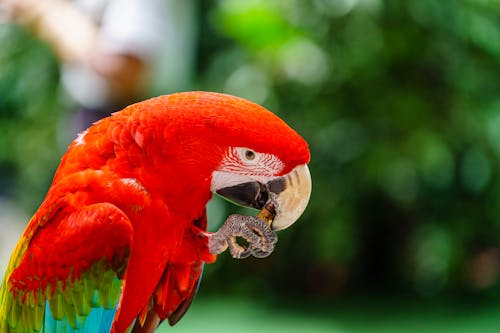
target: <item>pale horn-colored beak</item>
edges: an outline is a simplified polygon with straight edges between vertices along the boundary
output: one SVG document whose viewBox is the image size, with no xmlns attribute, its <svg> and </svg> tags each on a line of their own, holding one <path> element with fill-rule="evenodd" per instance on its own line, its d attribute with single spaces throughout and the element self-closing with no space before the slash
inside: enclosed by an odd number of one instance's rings
<svg viewBox="0 0 500 333">
<path fill-rule="evenodd" d="M 268 184 L 270 198 L 270 202 L 274 207 L 274 217 L 270 223 L 273 230 L 282 230 L 288 227 L 298 220 L 304 211 L 309 201 L 312 188 L 312 182 L 310 173 L 307 165 L 303 164 L 296 167 L 289 173 L 277 179 L 279 181 L 270 181 Z M 274 187 L 272 183 L 277 183 Z M 275 191 L 273 187 L 277 188 Z"/>
</svg>

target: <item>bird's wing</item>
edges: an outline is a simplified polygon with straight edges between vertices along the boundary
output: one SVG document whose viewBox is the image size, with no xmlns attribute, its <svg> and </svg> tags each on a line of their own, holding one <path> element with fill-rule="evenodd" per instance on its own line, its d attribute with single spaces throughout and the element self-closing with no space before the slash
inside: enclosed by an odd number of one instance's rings
<svg viewBox="0 0 500 333">
<path fill-rule="evenodd" d="M 52 204 L 46 202 L 32 219 L 13 253 L 0 293 L 0 332 L 108 332 L 114 316 L 114 312 L 120 296 L 123 273 L 126 267 L 132 241 L 132 227 L 128 218 L 119 208 L 109 203 L 93 203 L 76 208 L 67 196 L 63 196 Z"/>
</svg>

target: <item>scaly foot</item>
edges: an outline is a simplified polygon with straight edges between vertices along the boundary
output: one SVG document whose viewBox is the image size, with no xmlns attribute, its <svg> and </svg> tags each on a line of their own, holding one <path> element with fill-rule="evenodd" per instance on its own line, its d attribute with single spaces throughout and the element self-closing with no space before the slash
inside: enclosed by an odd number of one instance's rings
<svg viewBox="0 0 500 333">
<path fill-rule="evenodd" d="M 229 216 L 218 231 L 210 235 L 208 243 L 209 247 L 209 251 L 213 254 L 220 254 L 228 248 L 233 258 L 241 259 L 246 258 L 251 255 L 255 257 L 262 258 L 269 256 L 274 249 L 277 239 L 277 235 L 273 232 L 268 224 L 259 218 L 252 216 L 247 216 L 235 214 Z M 237 243 L 237 237 L 243 238 L 248 244 L 247 246 Z"/>
</svg>

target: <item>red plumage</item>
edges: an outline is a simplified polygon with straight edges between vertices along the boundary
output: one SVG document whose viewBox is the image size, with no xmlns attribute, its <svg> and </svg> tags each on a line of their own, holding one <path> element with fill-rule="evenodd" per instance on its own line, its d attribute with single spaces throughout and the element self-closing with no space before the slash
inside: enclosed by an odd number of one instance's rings
<svg viewBox="0 0 500 333">
<path fill-rule="evenodd" d="M 284 164 L 281 174 L 287 174 L 293 167 L 309 162 L 309 150 L 304 140 L 280 119 L 262 107 L 239 98 L 214 93 L 194 92 L 163 96 L 132 105 L 108 118 L 101 120 L 79 136 L 70 146 L 63 158 L 44 201 L 30 222 L 13 257 L 6 279 L 9 289 L 15 296 L 30 291 L 46 294 L 47 287 L 61 281 L 69 288 L 72 282 L 79 279 L 97 261 L 104 260 L 106 269 L 112 269 L 124 282 L 112 330 L 123 333 L 136 318 L 146 326 L 155 327 L 159 321 L 168 318 L 173 325 L 187 309 L 195 293 L 203 262 L 214 262 L 215 256 L 209 253 L 206 239 L 199 236 L 206 230 L 205 205 L 211 196 L 210 185 L 212 172 L 217 169 L 229 147 L 251 147 L 257 151 L 276 155 Z"/>
</svg>

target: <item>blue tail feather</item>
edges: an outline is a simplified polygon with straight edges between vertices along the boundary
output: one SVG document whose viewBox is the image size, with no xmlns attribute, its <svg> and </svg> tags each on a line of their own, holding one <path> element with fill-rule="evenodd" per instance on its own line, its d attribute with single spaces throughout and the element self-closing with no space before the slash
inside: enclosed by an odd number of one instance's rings
<svg viewBox="0 0 500 333">
<path fill-rule="evenodd" d="M 97 308 L 92 308 L 89 314 L 78 328 L 73 328 L 66 319 L 60 320 L 56 320 L 52 314 L 47 300 L 45 311 L 45 315 L 43 327 L 41 332 L 44 333 L 109 333 L 116 312 L 116 308 L 110 309 L 105 309 L 101 307 Z"/>
</svg>

